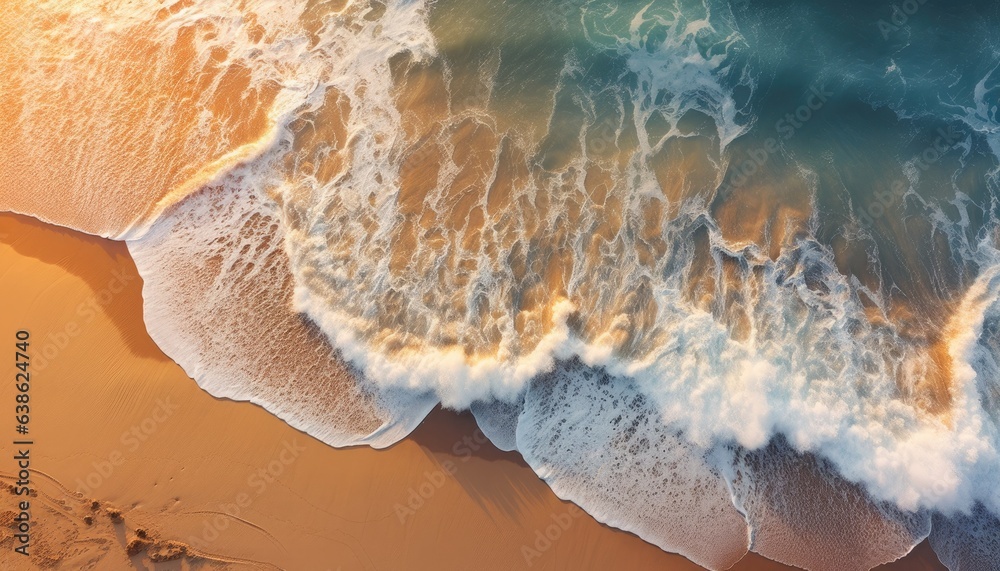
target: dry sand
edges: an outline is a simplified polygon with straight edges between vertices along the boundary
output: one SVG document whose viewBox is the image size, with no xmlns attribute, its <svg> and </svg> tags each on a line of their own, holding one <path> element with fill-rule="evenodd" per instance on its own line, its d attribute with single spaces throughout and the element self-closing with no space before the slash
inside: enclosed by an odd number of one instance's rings
<svg viewBox="0 0 1000 571">
<path fill-rule="evenodd" d="M 662 552 L 634 536 L 602 525 L 556 497 L 515 454 L 500 452 L 485 442 L 469 416 L 436 410 L 410 438 L 387 450 L 331 448 L 293 429 L 255 405 L 216 399 L 199 389 L 147 336 L 142 318 L 141 281 L 124 245 L 47 225 L 16 215 L 0 215 L 0 337 L 13 345 L 15 330 L 30 329 L 33 364 L 31 437 L 37 496 L 33 498 L 32 559 L 13 554 L 13 494 L 0 492 L 0 569 L 228 569 L 251 568 L 300 570 L 409 569 L 524 569 L 559 569 L 699 569 L 684 558 Z M 924 544 L 908 558 L 890 567 L 893 571 L 943 569 Z M 6 486 L 13 475 L 11 418 L 2 426 L 0 476 Z M 751 554 L 735 568 L 741 571 L 789 569 Z M 15 395 L 10 382 L 0 388 L 0 410 L 11 412 Z M 547 528 L 556 540 L 539 540 Z"/>
</svg>

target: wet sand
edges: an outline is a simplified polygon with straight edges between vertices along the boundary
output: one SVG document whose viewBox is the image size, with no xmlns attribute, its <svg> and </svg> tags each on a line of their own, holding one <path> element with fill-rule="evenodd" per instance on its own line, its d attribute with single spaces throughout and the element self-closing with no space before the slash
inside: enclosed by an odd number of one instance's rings
<svg viewBox="0 0 1000 571">
<path fill-rule="evenodd" d="M 602 525 L 554 495 L 515 454 L 500 452 L 484 440 L 470 416 L 437 410 L 408 439 L 386 450 L 331 448 L 292 428 L 253 404 L 216 399 L 201 389 L 148 338 L 142 318 L 141 281 L 124 245 L 12 215 L 0 215 L 0 338 L 28 328 L 32 336 L 32 463 L 38 495 L 33 499 L 32 559 L 14 554 L 11 526 L 15 496 L 0 492 L 0 569 L 345 569 L 700 569 L 682 557 L 663 552 L 632 535 Z M 898 571 L 943 569 L 925 543 L 904 560 L 885 568 Z M 4 423 L 0 476 L 6 488 L 14 471 L 9 447 L 13 429 Z M 751 554 L 735 567 L 738 571 L 791 569 Z M 13 403 L 13 388 L 6 382 L 0 390 L 0 403 Z"/>
</svg>

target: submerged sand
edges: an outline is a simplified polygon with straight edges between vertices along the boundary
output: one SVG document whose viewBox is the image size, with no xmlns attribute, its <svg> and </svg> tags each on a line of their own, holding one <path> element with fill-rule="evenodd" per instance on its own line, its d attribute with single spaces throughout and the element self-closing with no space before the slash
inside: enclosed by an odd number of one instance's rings
<svg viewBox="0 0 1000 571">
<path fill-rule="evenodd" d="M 574 506 L 558 499 L 515 453 L 502 453 L 486 442 L 470 416 L 436 410 L 410 437 L 387 450 L 331 448 L 292 428 L 255 405 L 217 399 L 204 392 L 150 340 L 143 323 L 141 281 L 124 245 L 41 223 L 25 217 L 0 214 L 0 337 L 28 328 L 32 335 L 32 430 L 36 495 L 33 499 L 32 558 L 13 554 L 14 495 L 0 492 L 0 569 L 343 569 L 700 569 L 684 558 L 664 552 L 630 534 L 600 524 Z M 886 568 L 900 571 L 943 569 L 925 543 L 906 559 Z M 11 434 L 3 437 L 0 476 L 5 488 L 12 482 Z M 791 569 L 751 554 L 734 568 L 741 571 Z M 5 383 L 0 391 L 1 403 L 13 402 L 13 388 Z"/>
</svg>

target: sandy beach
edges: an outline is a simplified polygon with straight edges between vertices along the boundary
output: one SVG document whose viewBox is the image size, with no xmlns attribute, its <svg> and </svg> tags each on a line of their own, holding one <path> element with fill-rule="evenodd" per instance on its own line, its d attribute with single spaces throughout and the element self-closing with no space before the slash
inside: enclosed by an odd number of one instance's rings
<svg viewBox="0 0 1000 571">
<path fill-rule="evenodd" d="M 151 341 L 142 320 L 142 283 L 124 245 L 9 214 L 0 215 L 0 287 L 4 310 L 0 315 L 0 334 L 13 345 L 16 330 L 31 331 L 32 471 L 31 558 L 13 553 L 17 496 L 3 492 L 0 507 L 0 569 L 286 569 L 290 570 L 421 569 L 633 569 L 694 570 L 700 568 L 679 556 L 666 553 L 632 535 L 604 526 L 571 504 L 559 500 L 516 454 L 500 452 L 486 441 L 470 416 L 437 409 L 409 438 L 386 450 L 331 448 L 294 429 L 253 404 L 216 399 L 203 391 Z M 943 569 L 925 543 L 907 558 L 884 569 L 915 571 Z M 6 488 L 15 480 L 11 423 L 0 423 L 5 429 L 0 475 Z M 751 554 L 735 567 L 738 571 L 792 569 Z M 4 411 L 14 400 L 14 388 L 6 382 L 0 392 Z"/>
</svg>

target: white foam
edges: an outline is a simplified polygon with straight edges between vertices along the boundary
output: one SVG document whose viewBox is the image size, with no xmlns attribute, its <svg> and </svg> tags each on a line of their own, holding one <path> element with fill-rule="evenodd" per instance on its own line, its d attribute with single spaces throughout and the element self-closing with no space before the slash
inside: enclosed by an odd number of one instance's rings
<svg viewBox="0 0 1000 571">
<path fill-rule="evenodd" d="M 996 569 L 1000 556 L 1000 520 L 992 513 L 985 510 L 981 505 L 977 505 L 973 510 L 965 514 L 957 514 L 952 517 L 936 515 L 933 522 L 933 530 L 930 537 L 930 543 L 940 561 L 951 571 L 990 571 Z"/>
<path fill-rule="evenodd" d="M 640 143 L 653 152 L 671 138 L 686 136 L 677 123 L 690 111 L 697 111 L 712 117 L 717 127 L 721 151 L 753 126 L 752 116 L 735 101 L 732 84 L 754 89 L 756 81 L 747 67 L 741 67 L 735 53 L 746 48 L 744 40 L 737 30 L 727 7 L 708 2 L 695 1 L 690 3 L 681 2 L 673 6 L 651 2 L 633 17 L 628 38 L 620 38 L 619 51 L 628 55 L 628 64 L 639 80 L 635 113 L 637 127 L 642 130 L 653 112 L 663 113 L 670 125 L 670 130 L 652 147 L 640 136 Z M 671 99 L 669 105 L 654 105 L 650 103 L 665 95 Z M 650 33 L 650 27 L 664 27 L 664 36 Z"/>
<path fill-rule="evenodd" d="M 477 423 L 483 432 L 497 448 L 506 451 L 517 451 L 516 430 L 524 404 L 523 397 L 514 403 L 510 403 L 497 399 L 485 402 L 480 400 L 471 404 L 470 409 L 475 417 Z"/>
<path fill-rule="evenodd" d="M 650 401 L 632 383 L 614 378 L 574 362 L 533 383 L 525 397 L 524 408 L 517 426 L 517 444 L 526 461 L 560 497 L 580 504 L 598 520 L 631 532 L 668 551 L 677 552 L 710 569 L 726 569 L 745 556 L 750 540 L 745 518 L 732 506 L 725 482 L 706 457 L 707 452 L 689 443 L 678 429 L 665 424 Z"/>
</svg>

